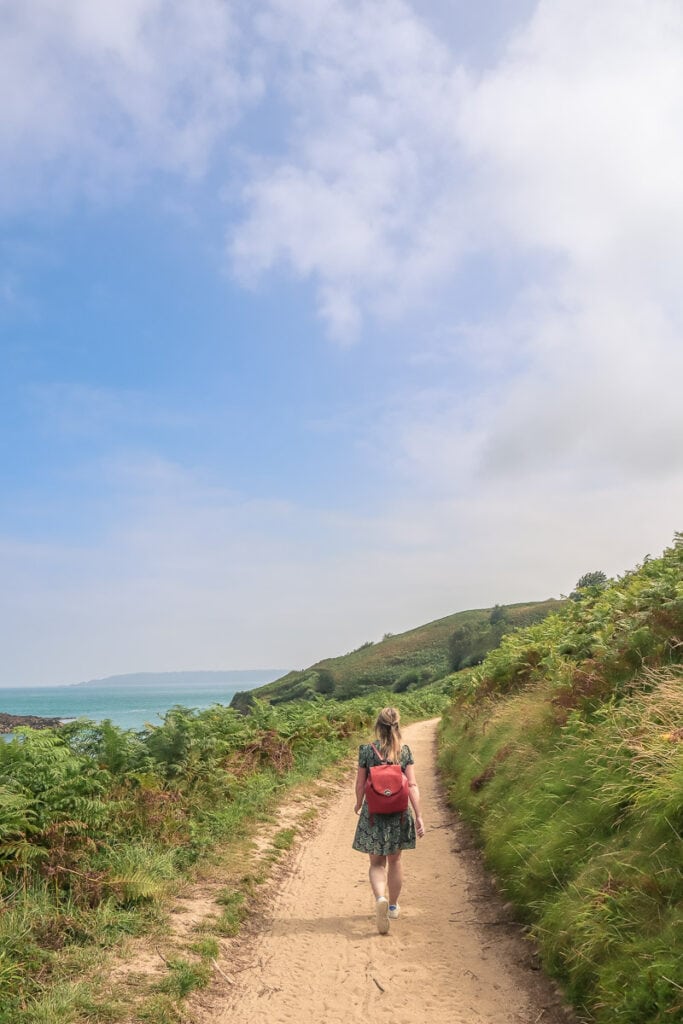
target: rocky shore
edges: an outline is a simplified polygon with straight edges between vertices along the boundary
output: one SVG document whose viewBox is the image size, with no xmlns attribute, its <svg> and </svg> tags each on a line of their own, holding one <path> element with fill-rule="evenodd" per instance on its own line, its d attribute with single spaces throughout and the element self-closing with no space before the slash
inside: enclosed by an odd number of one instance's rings
<svg viewBox="0 0 683 1024">
<path fill-rule="evenodd" d="M 59 726 L 62 721 L 58 718 L 50 718 L 31 715 L 17 715 L 0 712 L 0 734 L 5 734 L 12 733 L 17 727 L 26 726 L 36 729 L 54 728 Z"/>
</svg>

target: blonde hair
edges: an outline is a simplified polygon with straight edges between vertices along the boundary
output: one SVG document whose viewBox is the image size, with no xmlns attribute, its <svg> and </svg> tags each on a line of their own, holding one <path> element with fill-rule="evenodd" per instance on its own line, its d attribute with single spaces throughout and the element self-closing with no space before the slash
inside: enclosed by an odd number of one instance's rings
<svg viewBox="0 0 683 1024">
<path fill-rule="evenodd" d="M 378 716 L 375 725 L 375 733 L 379 743 L 380 752 L 385 759 L 399 763 L 402 746 L 402 741 L 400 729 L 400 712 L 395 707 L 384 707 Z"/>
</svg>

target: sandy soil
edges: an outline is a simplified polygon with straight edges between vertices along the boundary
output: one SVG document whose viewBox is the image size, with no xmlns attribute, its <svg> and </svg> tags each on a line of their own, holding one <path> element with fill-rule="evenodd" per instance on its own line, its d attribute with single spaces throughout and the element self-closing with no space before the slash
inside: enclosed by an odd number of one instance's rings
<svg viewBox="0 0 683 1024">
<path fill-rule="evenodd" d="M 486 877 L 465 828 L 453 818 L 442 799 L 434 766 L 437 720 L 411 725 L 403 733 L 414 754 L 427 832 L 415 851 L 404 852 L 405 881 L 399 921 L 392 921 L 389 935 L 376 934 L 373 901 L 367 879 L 367 857 L 350 849 L 355 826 L 352 781 L 333 798 L 308 836 L 297 847 L 280 879 L 270 907 L 270 920 L 240 948 L 240 964 L 219 1002 L 212 998 L 211 1024 L 280 1023 L 316 1020 L 324 1024 L 352 1024 L 384 1018 L 397 1024 L 531 1024 L 564 1024 L 571 1019 L 552 984 L 541 974 L 533 948 L 514 924 Z"/>
</svg>

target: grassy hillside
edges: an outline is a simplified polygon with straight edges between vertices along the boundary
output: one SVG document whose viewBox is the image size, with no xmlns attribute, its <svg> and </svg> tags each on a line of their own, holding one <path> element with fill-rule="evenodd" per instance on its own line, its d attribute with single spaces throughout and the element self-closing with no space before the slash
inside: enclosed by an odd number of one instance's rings
<svg viewBox="0 0 683 1024">
<path fill-rule="evenodd" d="M 495 609 L 478 609 L 459 612 L 396 635 L 388 634 L 380 643 L 369 642 L 342 656 L 325 659 L 302 671 L 294 671 L 267 685 L 234 695 L 232 706 L 245 711 L 255 697 L 277 705 L 298 699 L 307 699 L 319 694 L 345 700 L 379 688 L 388 688 L 397 693 L 422 686 L 449 673 L 452 667 L 452 638 L 459 635 L 463 643 L 457 652 L 459 661 L 481 661 L 487 651 L 498 644 L 503 633 L 539 620 L 562 606 L 563 602 L 552 600 L 515 604 L 495 611 L 493 625 L 490 620 Z"/>
<path fill-rule="evenodd" d="M 477 828 L 489 863 L 538 940 L 546 968 L 565 983 L 570 997 L 588 1019 L 605 1024 L 658 1024 L 683 1019 L 683 652 L 683 538 L 679 535 L 670 550 L 606 586 L 585 591 L 561 612 L 528 629 L 505 638 L 479 669 L 456 677 L 459 694 L 443 725 L 441 762 L 452 801 Z"/>
</svg>

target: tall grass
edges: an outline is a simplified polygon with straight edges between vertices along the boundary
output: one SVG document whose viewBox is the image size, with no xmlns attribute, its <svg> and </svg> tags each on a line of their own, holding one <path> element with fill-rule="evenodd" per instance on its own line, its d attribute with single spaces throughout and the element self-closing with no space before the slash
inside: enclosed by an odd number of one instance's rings
<svg viewBox="0 0 683 1024">
<path fill-rule="evenodd" d="M 662 1024 L 683 1019 L 683 669 L 679 663 L 683 633 L 683 551 L 679 538 L 674 548 L 570 609 L 567 614 L 508 640 L 462 688 L 442 728 L 441 763 L 452 801 L 478 830 L 488 862 L 538 941 L 546 969 L 564 982 L 569 996 L 582 1012 L 601 1024 Z"/>
</svg>

